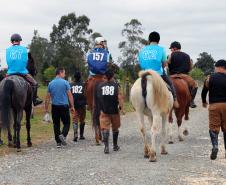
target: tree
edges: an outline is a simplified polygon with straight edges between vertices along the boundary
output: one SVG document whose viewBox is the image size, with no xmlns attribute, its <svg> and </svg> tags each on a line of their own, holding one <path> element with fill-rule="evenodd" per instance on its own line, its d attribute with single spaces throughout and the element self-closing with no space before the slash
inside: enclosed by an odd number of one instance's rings
<svg viewBox="0 0 226 185">
<path fill-rule="evenodd" d="M 38 78 L 39 80 L 43 80 L 43 73 L 46 68 L 50 65 L 51 65 L 53 59 L 54 53 L 53 47 L 52 46 L 48 39 L 41 37 L 40 36 L 37 30 L 34 30 L 34 35 L 29 46 L 30 51 L 33 58 L 37 67 L 38 74 Z"/>
<path fill-rule="evenodd" d="M 195 80 L 203 81 L 205 77 L 204 74 L 204 73 L 201 69 L 197 68 L 193 68 L 190 72 L 189 75 Z"/>
<path fill-rule="evenodd" d="M 205 75 L 207 75 L 213 72 L 214 72 L 214 66 L 215 62 L 211 55 L 206 52 L 202 52 L 204 53 L 200 53 L 199 58 L 197 58 L 197 62 L 195 63 L 194 67 L 196 67 L 200 69 L 204 72 Z"/>
<path fill-rule="evenodd" d="M 62 16 L 60 20 L 57 25 L 53 25 L 52 31 L 50 35 L 51 41 L 53 45 L 56 52 L 53 65 L 56 67 L 61 66 L 65 67 L 65 69 L 70 76 L 74 73 L 74 68 L 79 69 L 84 72 L 84 65 L 85 55 L 88 50 L 89 50 L 90 44 L 88 37 L 92 32 L 92 29 L 88 29 L 89 25 L 90 19 L 84 15 L 76 17 L 75 13 L 70 13 L 67 15 Z"/>
<path fill-rule="evenodd" d="M 126 41 L 123 41 L 119 43 L 119 46 L 118 46 L 122 55 L 123 56 L 119 57 L 119 62 L 120 64 L 126 71 L 127 76 L 134 78 L 134 76 L 137 76 L 133 74 L 136 74 L 135 67 L 138 63 L 137 55 L 139 51 L 143 45 L 147 44 L 147 42 L 146 40 L 142 38 L 143 32 L 142 24 L 136 19 L 132 19 L 132 20 L 124 25 L 124 29 L 122 31 L 122 36 L 126 38 Z"/>
<path fill-rule="evenodd" d="M 52 80 L 55 76 L 55 67 L 53 66 L 49 66 L 51 67 L 46 68 L 44 72 L 44 77 L 46 81 L 48 81 Z"/>
</svg>

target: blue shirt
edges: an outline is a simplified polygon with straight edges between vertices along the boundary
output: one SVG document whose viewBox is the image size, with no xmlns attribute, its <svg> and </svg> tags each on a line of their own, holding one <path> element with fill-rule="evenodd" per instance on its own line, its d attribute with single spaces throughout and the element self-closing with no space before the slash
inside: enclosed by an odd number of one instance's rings
<svg viewBox="0 0 226 185">
<path fill-rule="evenodd" d="M 148 70 L 150 69 L 155 71 L 161 75 L 163 74 L 163 69 L 162 65 L 167 59 L 166 53 L 164 48 L 156 44 L 153 44 L 146 46 L 142 48 L 138 55 L 139 61 L 140 66 L 142 70 Z"/>
<path fill-rule="evenodd" d="M 27 65 L 28 59 L 28 55 L 27 48 L 19 45 L 14 45 L 6 49 L 6 63 L 7 61 L 8 69 L 7 74 L 13 74 L 17 73 L 24 74 L 28 74 Z"/>
<path fill-rule="evenodd" d="M 48 92 L 49 92 L 51 96 L 53 106 L 54 105 L 69 105 L 68 97 L 67 92 L 70 91 L 71 88 L 68 82 L 62 78 L 58 77 L 57 77 L 51 81 L 48 86 Z"/>
</svg>

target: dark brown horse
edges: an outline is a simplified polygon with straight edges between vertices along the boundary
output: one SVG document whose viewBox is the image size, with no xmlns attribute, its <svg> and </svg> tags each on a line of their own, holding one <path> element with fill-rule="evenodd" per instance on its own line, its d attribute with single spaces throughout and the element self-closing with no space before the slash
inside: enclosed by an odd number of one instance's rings
<svg viewBox="0 0 226 185">
<path fill-rule="evenodd" d="M 3 79 L 0 84 L 0 111 L 1 117 L 0 115 L 1 120 L 0 120 L 2 127 L 7 129 L 8 131 L 8 146 L 13 146 L 17 148 L 17 151 L 20 151 L 21 146 L 20 145 L 20 133 L 21 123 L 23 115 L 23 111 L 24 109 L 26 113 L 26 117 L 27 139 L 27 143 L 28 147 L 32 146 L 30 135 L 30 118 L 32 106 L 32 90 L 30 86 L 26 80 L 23 77 L 15 75 L 13 75 Z M 11 128 L 11 118 L 13 121 L 14 136 L 12 139 Z"/>
<path fill-rule="evenodd" d="M 176 75 L 173 76 L 171 76 L 171 79 L 176 91 L 177 97 L 179 104 L 179 108 L 174 108 L 174 111 L 176 117 L 178 128 L 178 137 L 179 141 L 183 141 L 182 130 L 181 126 L 182 124 L 183 116 L 185 120 L 188 120 L 189 118 L 189 107 L 191 99 L 191 97 L 188 85 L 187 85 L 186 81 L 185 81 L 178 76 Z M 170 127 L 170 131 L 169 136 L 170 134 L 169 143 L 173 143 L 172 136 L 172 127 L 173 119 L 172 112 L 173 110 L 171 110 L 169 117 Z M 183 132 L 184 135 L 188 135 L 188 131 L 186 127 L 185 128 Z"/>
</svg>

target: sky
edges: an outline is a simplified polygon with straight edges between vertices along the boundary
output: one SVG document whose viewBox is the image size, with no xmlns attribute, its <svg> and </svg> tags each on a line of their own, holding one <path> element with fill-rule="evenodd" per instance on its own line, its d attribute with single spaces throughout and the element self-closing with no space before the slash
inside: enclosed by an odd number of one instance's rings
<svg viewBox="0 0 226 185">
<path fill-rule="evenodd" d="M 166 48 L 167 54 L 170 54 L 169 46 L 172 41 L 179 41 L 182 46 L 182 51 L 188 53 L 195 62 L 201 52 L 206 52 L 212 55 L 215 60 L 226 58 L 226 0 L 197 0 L 195 1 L 181 0 L 95 0 L 19 0 L 0 0 L 0 31 L 1 35 L 0 40 L 0 59 L 4 62 L 5 49 L 10 46 L 10 37 L 13 33 L 17 33 L 21 34 L 23 40 L 22 45 L 27 46 L 31 41 L 35 28 L 41 36 L 49 39 L 49 34 L 51 33 L 53 24 L 57 24 L 61 17 L 69 13 L 74 12 L 76 16 L 85 15 L 90 18 L 90 27 L 93 31 L 101 33 L 107 39 L 109 49 L 115 61 L 121 55 L 118 46 L 119 42 L 124 40 L 121 34 L 124 24 L 128 22 L 132 19 L 136 19 L 140 21 L 144 30 L 143 38 L 147 39 L 150 32 L 155 31 L 159 32 L 161 36 L 160 45 Z"/>
</svg>

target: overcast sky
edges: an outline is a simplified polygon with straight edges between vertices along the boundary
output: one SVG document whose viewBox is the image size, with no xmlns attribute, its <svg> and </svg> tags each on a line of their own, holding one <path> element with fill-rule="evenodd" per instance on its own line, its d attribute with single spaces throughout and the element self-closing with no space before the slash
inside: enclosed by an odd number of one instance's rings
<svg viewBox="0 0 226 185">
<path fill-rule="evenodd" d="M 1 59 L 5 54 L 5 50 L 10 44 L 9 40 L 12 33 L 20 33 L 23 39 L 22 45 L 27 46 L 31 41 L 34 29 L 37 29 L 42 37 L 48 38 L 52 28 L 53 24 L 57 24 L 61 16 L 74 12 L 77 16 L 81 15 L 85 15 L 90 18 L 90 27 L 96 32 L 100 32 L 107 39 L 110 52 L 112 53 L 114 60 L 116 60 L 120 54 L 118 47 L 118 43 L 123 40 L 121 32 L 125 23 L 129 22 L 133 18 L 137 19 L 141 22 L 144 29 L 144 38 L 148 39 L 148 34 L 152 31 L 158 31 L 161 36 L 160 45 L 166 47 L 167 53 L 170 53 L 169 48 L 170 43 L 175 40 L 181 42 L 182 50 L 188 53 L 195 62 L 200 52 L 206 51 L 211 54 L 215 60 L 222 58 L 226 59 L 226 0 L 198 0 L 194 1 L 176 0 L 19 0 L 0 0 L 0 34 L 0 53 Z"/>
</svg>

